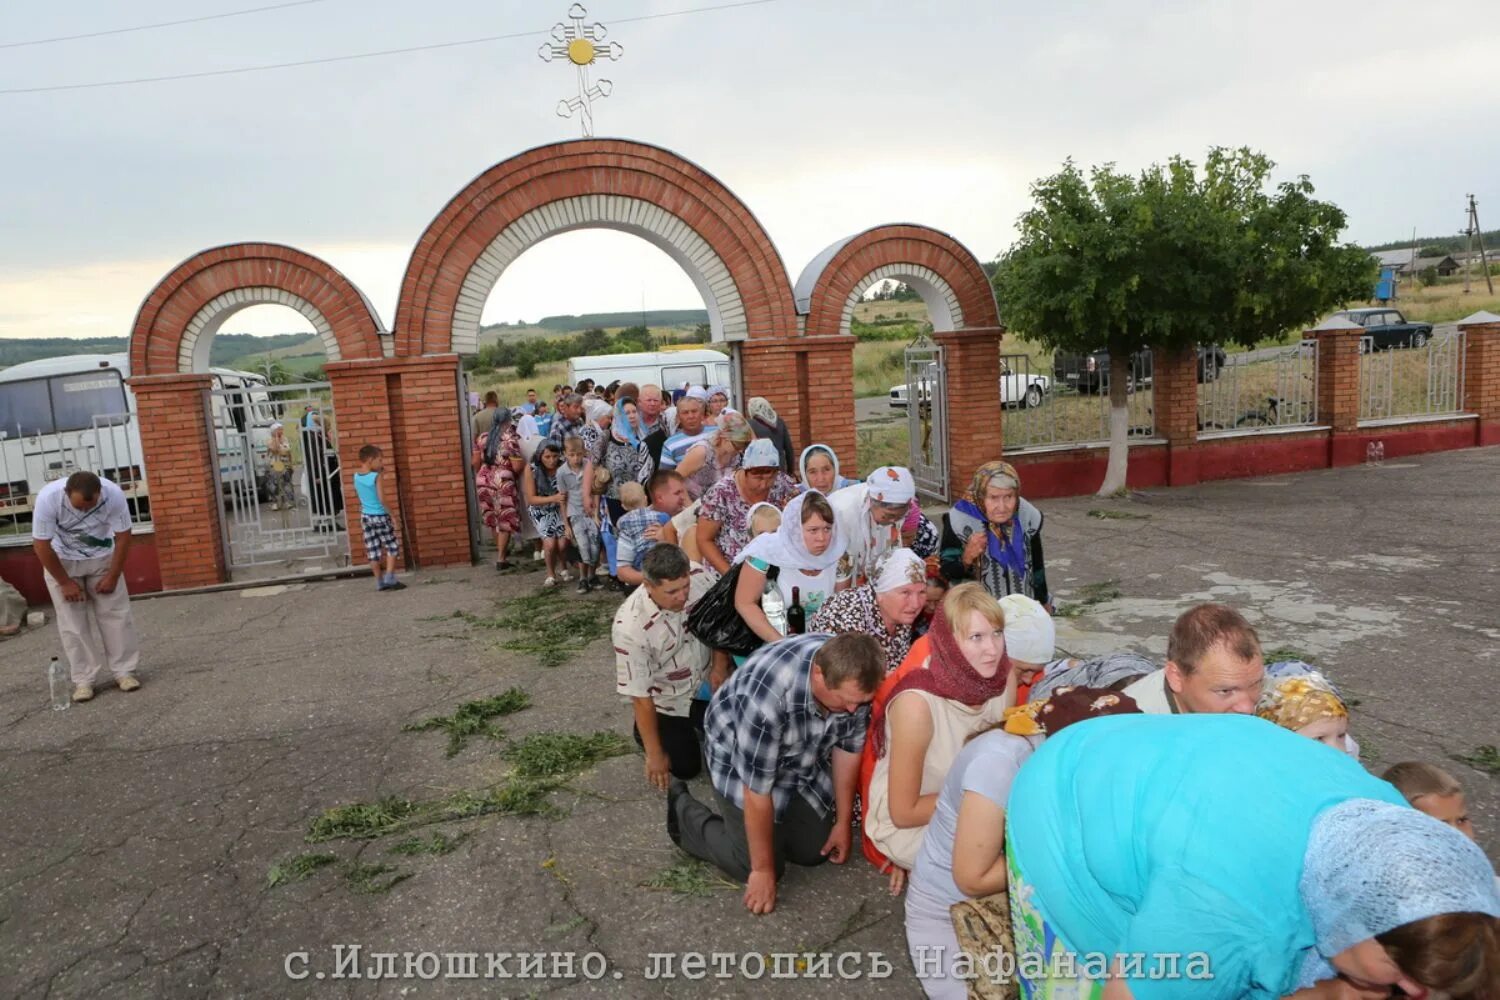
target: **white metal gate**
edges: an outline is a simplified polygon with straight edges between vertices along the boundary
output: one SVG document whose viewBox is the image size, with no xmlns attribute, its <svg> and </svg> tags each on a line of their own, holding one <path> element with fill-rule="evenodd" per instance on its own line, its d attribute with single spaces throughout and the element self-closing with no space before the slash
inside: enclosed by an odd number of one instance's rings
<svg viewBox="0 0 1500 1000">
<path fill-rule="evenodd" d="M 947 406 L 945 349 L 923 336 L 905 350 L 905 371 L 908 403 L 909 455 L 908 464 L 920 493 L 945 502 L 949 500 L 948 411 Z"/>
<path fill-rule="evenodd" d="M 280 566 L 290 572 L 347 567 L 350 561 L 331 389 L 325 382 L 284 386 L 218 389 L 210 392 L 212 445 L 217 453 L 216 476 L 222 504 L 225 548 L 230 570 Z M 276 424 L 281 424 L 283 449 L 274 448 Z"/>
</svg>

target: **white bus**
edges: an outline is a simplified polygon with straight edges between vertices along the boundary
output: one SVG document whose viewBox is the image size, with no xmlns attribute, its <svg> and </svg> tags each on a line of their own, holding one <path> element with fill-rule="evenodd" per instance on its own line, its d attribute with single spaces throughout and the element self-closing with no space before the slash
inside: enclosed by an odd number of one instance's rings
<svg viewBox="0 0 1500 1000">
<path fill-rule="evenodd" d="M 136 401 L 125 381 L 129 376 L 128 354 L 88 355 L 40 359 L 0 370 L 0 517 L 14 527 L 32 512 L 35 496 L 47 483 L 81 470 L 94 471 L 122 486 L 130 503 L 134 520 L 148 521 L 147 479 L 136 416 Z M 215 389 L 244 390 L 243 405 L 236 398 L 213 395 L 214 427 L 236 429 L 253 443 L 250 460 L 261 473 L 270 424 L 277 419 L 260 375 L 216 367 L 211 370 Z M 246 460 L 243 446 L 220 430 L 219 459 L 222 478 L 228 483 Z"/>
<path fill-rule="evenodd" d="M 708 349 L 586 356 L 569 359 L 568 384 L 576 385 L 584 378 L 591 378 L 601 386 L 616 380 L 634 382 L 638 385 L 655 384 L 668 395 L 686 384 L 697 386 L 729 385 L 731 376 L 730 358 L 724 354 Z"/>
</svg>

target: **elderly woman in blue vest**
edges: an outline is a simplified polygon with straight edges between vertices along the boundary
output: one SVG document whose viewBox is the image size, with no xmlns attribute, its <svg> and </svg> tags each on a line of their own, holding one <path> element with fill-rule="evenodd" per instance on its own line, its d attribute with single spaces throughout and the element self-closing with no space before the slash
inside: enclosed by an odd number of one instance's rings
<svg viewBox="0 0 1500 1000">
<path fill-rule="evenodd" d="M 969 492 L 944 516 L 940 550 L 941 570 L 952 585 L 977 579 L 997 600 L 1015 592 L 1031 598 L 1053 611 L 1046 580 L 1041 534 L 1044 519 L 1040 511 L 1020 496 L 1021 484 L 1016 470 L 1006 462 L 994 461 L 981 466 L 975 473 Z"/>
<path fill-rule="evenodd" d="M 1049 739 L 1020 770 L 1009 797 L 1006 855 L 1021 998 L 1075 997 L 1102 1000 L 1177 998 L 1370 998 L 1441 991 L 1454 1000 L 1489 1000 L 1500 980 L 1500 900 L 1489 859 L 1461 833 L 1411 808 L 1394 787 L 1370 775 L 1348 755 L 1259 719 L 1237 715 L 1123 715 L 1085 722 Z"/>
</svg>

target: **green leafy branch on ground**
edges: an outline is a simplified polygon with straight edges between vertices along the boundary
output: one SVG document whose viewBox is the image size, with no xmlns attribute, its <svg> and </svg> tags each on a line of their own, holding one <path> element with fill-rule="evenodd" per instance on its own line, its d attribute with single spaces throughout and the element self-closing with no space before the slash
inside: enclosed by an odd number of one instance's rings
<svg viewBox="0 0 1500 1000">
<path fill-rule="evenodd" d="M 395 866 L 384 864 L 373 865 L 351 860 L 343 865 L 343 875 L 349 890 L 363 894 L 382 894 L 413 875 L 409 872 L 399 871 Z M 338 862 L 338 856 L 330 853 L 305 853 L 272 865 L 268 873 L 266 889 L 305 881 L 322 869 Z"/>
<path fill-rule="evenodd" d="M 337 855 L 326 853 L 305 853 L 293 857 L 285 861 L 274 863 L 268 871 L 267 888 L 304 881 L 309 878 L 321 868 L 338 861 Z"/>
<path fill-rule="evenodd" d="M 695 859 L 683 857 L 675 864 L 663 870 L 640 884 L 642 888 L 696 897 L 706 897 L 719 890 L 741 890 L 740 885 L 724 877 L 711 867 Z"/>
<path fill-rule="evenodd" d="M 1450 758 L 1491 775 L 1500 775 L 1500 749 L 1493 745 L 1481 745 L 1468 754 L 1449 754 Z"/>
<path fill-rule="evenodd" d="M 513 687 L 498 695 L 462 703 L 451 715 L 433 717 L 418 723 L 409 723 L 401 728 L 406 732 L 418 732 L 444 730 L 450 738 L 444 755 L 451 758 L 461 751 L 470 736 L 482 736 L 494 740 L 502 739 L 504 735 L 502 730 L 490 723 L 489 719 L 515 713 L 531 706 L 531 696 L 522 688 Z"/>
<path fill-rule="evenodd" d="M 509 651 L 532 654 L 542 665 L 552 667 L 565 663 L 595 640 L 608 635 L 616 606 L 606 600 L 562 600 L 559 588 L 540 591 L 502 602 L 497 616 L 485 617 L 457 610 L 452 616 L 476 628 L 516 632 L 516 636 L 500 641 L 499 647 Z"/>
<path fill-rule="evenodd" d="M 1122 593 L 1119 587 L 1119 579 L 1081 585 L 1077 590 L 1077 602 L 1064 605 L 1058 604 L 1055 617 L 1069 619 L 1079 617 L 1089 609 L 1120 597 Z"/>
</svg>

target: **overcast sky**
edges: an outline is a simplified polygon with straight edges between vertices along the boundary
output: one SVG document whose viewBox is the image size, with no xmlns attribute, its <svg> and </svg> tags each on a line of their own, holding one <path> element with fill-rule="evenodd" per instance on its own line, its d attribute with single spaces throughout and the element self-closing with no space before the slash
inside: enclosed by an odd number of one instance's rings
<svg viewBox="0 0 1500 1000">
<path fill-rule="evenodd" d="M 746 202 L 775 240 L 792 279 L 824 245 L 876 224 L 912 220 L 948 231 L 984 260 L 1008 246 L 1031 183 L 1067 158 L 1134 169 L 1177 153 L 1200 157 L 1209 145 L 1250 145 L 1269 153 L 1285 176 L 1303 173 L 1350 215 L 1349 238 L 1363 243 L 1458 231 L 1470 190 L 1489 228 L 1500 226 L 1500 90 L 1492 65 L 1500 44 L 1500 3 L 1459 0 L 1432 5 L 1376 0 L 1167 0 L 1155 3 L 983 0 L 796 0 L 618 25 L 623 18 L 723 3 L 719 0 L 591 0 L 588 13 L 625 46 L 625 58 L 605 69 L 615 93 L 597 106 L 597 133 L 663 144 L 715 174 Z M 0 97 L 0 336 L 126 335 L 140 300 L 172 266 L 204 247 L 245 240 L 282 241 L 325 257 L 365 290 L 388 326 L 410 246 L 448 199 L 484 169 L 526 148 L 578 135 L 578 123 L 554 116 L 557 100 L 575 92 L 570 69 L 537 59 L 540 36 L 391 57 L 205 79 Z M 202 23 L 47 45 L 0 48 L 0 90 L 215 70 L 550 28 L 567 11 L 567 0 L 320 0 L 306 5 Z M 702 306 L 693 286 L 667 256 L 629 235 L 584 231 L 555 238 L 526 253 L 502 278 L 487 306 L 486 322 L 605 310 Z M 78 0 L 67 4 L 0 4 L 0 44 L 265 6 L 278 0 Z M 244 312 L 226 328 L 259 333 L 304 328 L 289 309 Z"/>
</svg>

